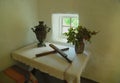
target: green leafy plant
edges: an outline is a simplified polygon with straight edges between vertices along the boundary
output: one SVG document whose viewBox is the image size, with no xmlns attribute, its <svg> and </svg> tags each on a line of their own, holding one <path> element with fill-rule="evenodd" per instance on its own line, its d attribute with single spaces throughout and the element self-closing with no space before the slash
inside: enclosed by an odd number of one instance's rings
<svg viewBox="0 0 120 83">
<path fill-rule="evenodd" d="M 96 35 L 98 33 L 95 31 L 91 31 L 87 29 L 88 28 L 81 26 L 76 27 L 78 28 L 69 28 L 67 33 L 66 31 L 64 34 L 66 37 L 67 35 L 67 41 L 68 43 L 72 43 L 73 45 L 77 42 L 80 42 L 84 40 L 89 41 L 90 41 L 90 40 L 92 36 L 92 35 Z"/>
</svg>

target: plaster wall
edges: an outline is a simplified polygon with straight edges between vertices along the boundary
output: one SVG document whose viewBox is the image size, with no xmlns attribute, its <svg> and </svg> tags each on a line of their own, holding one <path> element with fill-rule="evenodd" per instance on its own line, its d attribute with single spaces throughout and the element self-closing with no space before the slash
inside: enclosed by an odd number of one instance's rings
<svg viewBox="0 0 120 83">
<path fill-rule="evenodd" d="M 66 0 L 48 0 L 50 1 L 46 0 L 38 0 L 38 5 L 39 3 L 38 8 L 39 16 L 39 20 L 43 20 L 46 24 L 52 28 L 52 14 L 59 13 L 67 13 L 67 14 L 71 13 L 75 13 L 79 14 L 79 10 L 78 12 L 79 9 L 76 7 L 79 6 L 75 4 L 77 4 L 79 0 L 73 1 L 75 0 L 68 0 L 70 1 Z M 52 41 L 52 36 L 51 38 L 52 34 L 51 36 L 52 32 L 51 30 L 51 33 L 48 33 L 47 40 Z"/>
<path fill-rule="evenodd" d="M 13 65 L 14 61 L 11 59 L 10 55 L 12 51 L 23 46 L 34 42 L 35 40 L 34 34 L 30 28 L 31 28 L 36 24 L 38 20 L 37 17 L 38 19 L 37 6 L 37 0 L 0 0 L 0 71 L 6 68 L 11 65 Z"/>
<path fill-rule="evenodd" d="M 118 0 L 85 0 L 81 0 L 81 2 L 79 5 L 80 21 L 82 25 L 84 25 L 89 28 L 93 30 L 96 30 L 100 32 L 95 36 L 92 38 L 91 42 L 88 46 L 91 53 L 91 57 L 83 75 L 84 76 L 88 78 L 90 78 L 97 81 L 101 83 L 120 83 L 120 59 L 119 61 L 120 55 L 120 36 L 120 1 Z"/>
</svg>

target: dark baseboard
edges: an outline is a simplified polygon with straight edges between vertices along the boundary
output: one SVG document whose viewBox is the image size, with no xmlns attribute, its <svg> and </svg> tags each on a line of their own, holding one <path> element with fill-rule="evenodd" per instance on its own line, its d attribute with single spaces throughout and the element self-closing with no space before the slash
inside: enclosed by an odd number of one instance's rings
<svg viewBox="0 0 120 83">
<path fill-rule="evenodd" d="M 81 77 L 81 83 L 100 83 L 93 80 L 83 77 Z"/>
</svg>

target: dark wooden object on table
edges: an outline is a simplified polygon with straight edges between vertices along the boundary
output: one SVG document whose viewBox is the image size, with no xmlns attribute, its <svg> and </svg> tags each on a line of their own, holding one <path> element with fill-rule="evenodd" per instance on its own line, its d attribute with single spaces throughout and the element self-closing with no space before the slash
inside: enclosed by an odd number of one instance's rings
<svg viewBox="0 0 120 83">
<path fill-rule="evenodd" d="M 49 54 L 56 53 L 56 51 L 54 49 L 53 51 L 43 52 L 45 53 L 36 54 L 36 57 L 39 57 L 44 56 Z M 59 50 L 64 51 L 69 50 L 69 48 L 68 48 L 64 48 Z"/>
<path fill-rule="evenodd" d="M 67 59 L 67 54 L 66 54 L 63 52 L 58 48 L 54 45 L 53 44 L 49 44 L 50 48 L 51 47 L 61 55 L 63 56 L 61 57 L 64 57 L 69 63 L 73 63 L 72 62 L 68 57 Z"/>
</svg>

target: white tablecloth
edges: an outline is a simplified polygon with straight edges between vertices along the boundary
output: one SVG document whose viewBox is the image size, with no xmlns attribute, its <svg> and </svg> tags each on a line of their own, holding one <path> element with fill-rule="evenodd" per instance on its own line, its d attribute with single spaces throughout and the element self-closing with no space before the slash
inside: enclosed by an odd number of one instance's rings
<svg viewBox="0 0 120 83">
<path fill-rule="evenodd" d="M 17 50 L 13 52 L 12 53 L 12 58 L 23 63 L 28 65 L 34 68 L 38 69 L 43 72 L 48 73 L 48 74 L 56 77 L 60 79 L 65 80 L 69 83 L 80 83 L 80 76 L 89 58 L 89 55 L 86 53 L 85 53 L 78 55 L 75 54 L 74 48 L 71 47 L 70 46 L 68 51 L 65 51 L 65 53 L 69 56 L 67 57 L 73 61 L 71 64 L 66 61 L 60 54 L 56 53 L 51 54 L 44 56 L 40 57 L 36 57 L 35 55 L 41 53 L 54 50 L 50 46 L 49 48 L 49 43 L 46 43 L 46 47 L 40 47 L 38 48 L 36 43 L 34 44 L 32 44 Z M 66 46 L 59 45 L 57 44 L 53 44 L 56 46 L 61 49 L 61 48 L 65 48 Z"/>
</svg>

